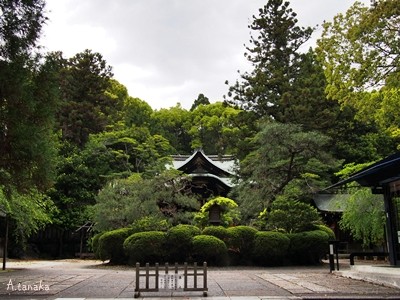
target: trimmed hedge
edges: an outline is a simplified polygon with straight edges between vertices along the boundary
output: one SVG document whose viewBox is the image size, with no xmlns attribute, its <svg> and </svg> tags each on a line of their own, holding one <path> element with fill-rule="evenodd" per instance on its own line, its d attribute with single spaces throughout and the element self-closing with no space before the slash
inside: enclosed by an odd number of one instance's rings
<svg viewBox="0 0 400 300">
<path fill-rule="evenodd" d="M 124 253 L 128 256 L 128 260 L 130 264 L 135 264 L 136 262 L 145 263 L 152 263 L 164 261 L 166 257 L 165 244 L 166 246 L 166 233 L 159 231 L 150 231 L 144 232 L 135 233 L 131 235 L 124 241 L 123 245 Z"/>
<path fill-rule="evenodd" d="M 132 227 L 132 233 L 142 232 L 149 231 L 165 231 L 165 232 L 171 227 L 167 220 L 154 216 L 146 216 L 133 222 Z"/>
<path fill-rule="evenodd" d="M 166 248 L 169 250 L 168 257 L 170 261 L 179 262 L 183 262 L 191 259 L 190 258 L 192 247 L 192 238 L 197 235 L 202 234 L 199 228 L 195 226 L 191 225 L 184 225 L 180 224 L 169 229 L 166 236 Z"/>
<path fill-rule="evenodd" d="M 229 234 L 228 229 L 222 226 L 207 226 L 209 227 L 205 227 L 202 232 L 203 235 L 208 235 L 216 237 L 220 239 L 225 242 L 227 242 L 229 239 Z"/>
<path fill-rule="evenodd" d="M 224 265 L 226 260 L 227 252 L 227 248 L 224 242 L 216 237 L 208 235 L 198 235 L 193 238 L 192 242 L 193 248 L 193 257 L 194 261 L 201 263 L 206 260 L 210 265 Z"/>
<path fill-rule="evenodd" d="M 103 233 L 98 240 L 98 249 L 97 251 L 99 259 L 103 261 L 109 259 L 111 264 L 120 264 L 126 262 L 126 256 L 124 255 L 123 244 L 125 240 L 132 232 L 132 228 L 122 228 Z"/>
<path fill-rule="evenodd" d="M 256 264 L 274 266 L 278 265 L 282 265 L 287 254 L 289 249 L 290 241 L 289 237 L 285 234 L 279 232 L 265 231 L 261 231 L 256 233 L 254 241 L 253 259 Z"/>
<path fill-rule="evenodd" d="M 96 257 L 104 261 L 109 259 L 111 264 L 158 262 L 162 263 L 167 261 L 174 262 L 196 261 L 200 263 L 206 261 L 211 265 L 247 265 L 251 264 L 262 265 L 279 265 L 286 263 L 301 265 L 312 264 L 318 264 L 329 250 L 328 241 L 334 237 L 333 232 L 325 226 L 318 226 L 321 230 L 316 230 L 290 234 L 268 231 L 257 231 L 254 227 L 244 226 L 239 226 L 227 228 L 220 226 L 213 226 L 207 227 L 201 232 L 198 227 L 191 225 L 177 225 L 166 232 L 158 231 L 133 232 L 133 228 L 124 228 L 97 234 L 91 239 L 91 244 Z"/>
<path fill-rule="evenodd" d="M 319 264 L 321 260 L 329 250 L 329 238 L 328 234 L 324 231 L 320 230 L 315 230 L 313 231 L 309 231 L 291 234 L 288 235 L 290 239 L 289 256 L 290 261 L 294 264 Z"/>
<path fill-rule="evenodd" d="M 93 236 L 90 241 L 90 247 L 94 254 L 94 256 L 96 259 L 100 259 L 99 252 L 99 239 L 103 233 L 103 232 L 99 233 L 98 233 Z"/>
<path fill-rule="evenodd" d="M 327 233 L 329 237 L 329 241 L 333 241 L 337 239 L 336 238 L 334 231 L 332 229 L 325 225 L 315 225 L 316 229 L 317 230 L 321 230 Z"/>
<path fill-rule="evenodd" d="M 229 249 L 230 253 L 231 259 L 235 264 L 249 264 L 253 250 L 254 240 L 256 234 L 258 230 L 252 227 L 248 226 L 236 226 L 234 227 L 230 227 L 227 229 L 229 237 L 228 240 L 227 245 Z"/>
</svg>

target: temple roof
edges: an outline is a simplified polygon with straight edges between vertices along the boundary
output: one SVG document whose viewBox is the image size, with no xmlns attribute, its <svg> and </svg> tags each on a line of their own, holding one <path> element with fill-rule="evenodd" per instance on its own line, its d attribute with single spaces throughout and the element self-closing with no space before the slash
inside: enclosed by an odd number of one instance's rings
<svg viewBox="0 0 400 300">
<path fill-rule="evenodd" d="M 347 201 L 350 196 L 349 194 L 315 194 L 313 200 L 319 211 L 324 212 L 343 212 L 345 208 L 346 204 Z"/>
<path fill-rule="evenodd" d="M 219 155 L 207 155 L 201 150 L 197 150 L 191 155 L 172 155 L 173 161 L 173 166 L 175 169 L 182 170 L 188 167 L 193 164 L 198 164 L 201 160 L 209 167 L 207 171 L 211 173 L 217 172 L 221 172 L 221 171 L 227 175 L 234 175 L 234 167 L 235 161 L 233 156 L 229 155 L 217 156 Z"/>
<path fill-rule="evenodd" d="M 172 167 L 194 177 L 209 177 L 218 180 L 228 187 L 232 187 L 234 185 L 232 181 L 232 177 L 234 176 L 234 172 L 235 160 L 233 156 L 229 155 L 224 155 L 220 156 L 216 155 L 207 155 L 201 150 L 197 150 L 191 155 L 172 155 Z"/>
</svg>

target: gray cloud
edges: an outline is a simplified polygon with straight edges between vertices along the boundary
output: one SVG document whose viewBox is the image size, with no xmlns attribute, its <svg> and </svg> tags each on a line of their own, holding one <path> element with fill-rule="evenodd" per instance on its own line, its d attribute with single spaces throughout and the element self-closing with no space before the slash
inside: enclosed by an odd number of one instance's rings
<svg viewBox="0 0 400 300">
<path fill-rule="evenodd" d="M 227 87 L 224 83 L 226 79 L 233 81 L 238 78 L 237 69 L 243 70 L 250 67 L 243 56 L 244 50 L 243 44 L 248 42 L 251 33 L 247 27 L 253 16 L 267 2 L 260 0 L 86 0 L 47 0 L 50 21 L 44 32 L 42 43 L 50 50 L 61 50 L 69 57 L 87 48 L 102 54 L 114 70 L 115 78 L 127 87 L 131 96 L 140 98 L 148 102 L 153 108 L 170 107 L 180 102 L 184 108 L 189 108 L 199 93 L 203 93 L 213 101 L 219 101 L 227 91 Z M 321 23 L 325 19 L 330 19 L 338 12 L 343 12 L 355 1 L 335 0 L 292 0 L 292 7 L 298 14 L 300 24 L 311 26 Z"/>
</svg>

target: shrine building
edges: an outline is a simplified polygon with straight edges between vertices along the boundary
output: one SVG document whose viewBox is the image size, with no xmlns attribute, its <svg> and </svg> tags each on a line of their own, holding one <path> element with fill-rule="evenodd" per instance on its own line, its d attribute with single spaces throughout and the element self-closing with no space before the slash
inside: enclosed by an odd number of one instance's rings
<svg viewBox="0 0 400 300">
<path fill-rule="evenodd" d="M 191 188 L 194 193 L 201 195 L 202 199 L 204 199 L 202 204 L 211 197 L 221 196 L 226 197 L 233 186 L 235 160 L 233 156 L 229 155 L 207 155 L 201 150 L 197 150 L 191 155 L 172 155 L 172 167 L 192 177 L 192 184 Z"/>
<path fill-rule="evenodd" d="M 389 261 L 392 266 L 400 266 L 400 152 L 398 152 L 381 160 L 358 172 L 352 176 L 329 187 L 325 190 L 329 190 L 338 187 L 347 183 L 355 181 L 362 186 L 371 188 L 372 193 L 383 195 L 384 205 L 386 220 L 386 234 L 387 246 L 389 254 Z"/>
</svg>

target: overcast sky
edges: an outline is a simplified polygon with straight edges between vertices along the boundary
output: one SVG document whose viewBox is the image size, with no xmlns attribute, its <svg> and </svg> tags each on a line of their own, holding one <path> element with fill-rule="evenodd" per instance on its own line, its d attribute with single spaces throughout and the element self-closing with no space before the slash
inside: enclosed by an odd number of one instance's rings
<svg viewBox="0 0 400 300">
<path fill-rule="evenodd" d="M 228 90 L 225 80 L 233 82 L 240 77 L 236 70 L 244 71 L 250 67 L 243 54 L 250 37 L 248 26 L 252 20 L 252 15 L 258 15 L 258 9 L 266 4 L 266 0 L 86 0 L 47 0 L 47 15 L 50 19 L 44 29 L 41 44 L 48 51 L 62 51 L 67 59 L 86 49 L 101 53 L 108 64 L 112 66 L 115 79 L 128 88 L 129 95 L 146 101 L 154 109 L 173 107 L 179 102 L 184 108 L 188 109 L 201 92 L 213 102 L 221 101 Z M 325 21 L 331 21 L 334 15 L 340 12 L 344 12 L 356 1 L 352 0 L 290 0 L 291 6 L 297 14 L 300 26 L 314 26 Z M 368 5 L 371 0 L 361 0 Z M 317 30 L 316 37 L 322 32 Z"/>
</svg>

